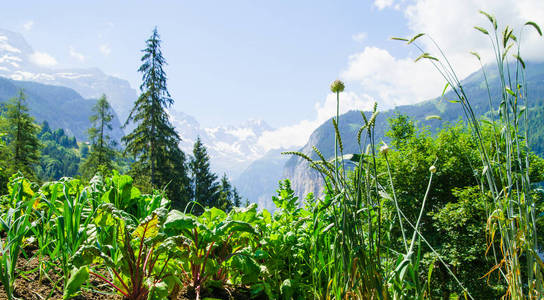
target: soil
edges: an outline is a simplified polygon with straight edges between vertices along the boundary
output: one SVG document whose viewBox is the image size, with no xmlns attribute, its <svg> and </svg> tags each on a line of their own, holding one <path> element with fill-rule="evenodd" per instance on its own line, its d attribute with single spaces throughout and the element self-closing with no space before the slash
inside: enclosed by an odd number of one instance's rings
<svg viewBox="0 0 544 300">
<path fill-rule="evenodd" d="M 17 262 L 17 277 L 15 284 L 14 296 L 20 299 L 38 300 L 53 299 L 62 299 L 63 291 L 62 271 L 57 267 L 50 268 L 47 275 L 42 274 L 41 281 L 38 269 L 40 260 L 35 254 L 36 250 L 29 247 L 26 247 L 21 254 Z M 76 298 L 78 300 L 122 300 L 124 297 L 117 295 L 113 289 L 102 281 L 91 275 L 90 280 L 90 285 L 94 288 L 90 289 L 83 288 L 81 295 Z M 201 299 L 208 297 L 218 299 L 230 300 L 233 299 L 251 299 L 249 289 L 242 287 L 233 288 L 226 287 L 221 289 L 205 290 L 201 295 Z M 194 290 L 185 288 L 183 288 L 176 299 L 180 300 L 196 299 Z M 1 283 L 0 282 L 0 299 L 8 299 Z M 49 258 L 43 258 L 46 262 Z"/>
</svg>

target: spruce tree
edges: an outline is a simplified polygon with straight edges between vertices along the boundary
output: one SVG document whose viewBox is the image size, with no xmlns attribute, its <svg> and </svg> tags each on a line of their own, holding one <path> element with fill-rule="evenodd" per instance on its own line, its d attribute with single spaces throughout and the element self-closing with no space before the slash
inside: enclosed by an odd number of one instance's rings
<svg viewBox="0 0 544 300">
<path fill-rule="evenodd" d="M 232 202 L 234 207 L 241 207 L 241 201 L 242 199 L 238 192 L 236 188 L 234 186 L 232 193 Z"/>
<path fill-rule="evenodd" d="M 34 122 L 34 118 L 29 115 L 23 90 L 20 90 L 18 96 L 11 99 L 6 107 L 5 120 L 5 127 L 2 131 L 6 133 L 6 138 L 10 152 L 10 160 L 8 168 L 8 172 L 13 173 L 19 171 L 23 173 L 28 178 L 32 180 L 36 180 L 34 168 L 39 162 L 40 156 L 40 143 L 37 136 L 40 129 Z"/>
<path fill-rule="evenodd" d="M 141 51 L 145 54 L 141 57 L 142 64 L 138 70 L 142 75 L 141 94 L 135 103 L 125 124 L 125 128 L 131 122 L 136 125 L 133 131 L 121 139 L 126 145 L 125 152 L 135 157 L 131 172 L 140 186 L 145 189 L 154 188 L 166 188 L 167 195 L 173 201 L 174 206 L 181 207 L 189 201 L 190 197 L 185 155 L 178 146 L 181 139 L 170 123 L 166 109 L 174 103 L 168 91 L 166 74 L 163 68 L 166 64 L 160 47 L 161 41 L 156 27 L 151 36 L 146 42 L 146 48 Z"/>
<path fill-rule="evenodd" d="M 219 189 L 219 195 L 217 203 L 217 208 L 219 208 L 225 211 L 229 211 L 232 209 L 233 203 L 233 193 L 232 186 L 230 183 L 226 174 L 225 173 L 221 179 Z"/>
<path fill-rule="evenodd" d="M 112 130 L 112 121 L 114 116 L 110 105 L 105 95 L 102 95 L 93 108 L 94 113 L 90 118 L 92 126 L 88 131 L 88 135 L 91 142 L 91 147 L 89 155 L 80 167 L 80 172 L 85 178 L 89 178 L 93 176 L 98 172 L 105 173 L 109 173 L 114 167 L 113 159 L 115 154 L 114 148 L 114 143 L 108 132 Z"/>
<path fill-rule="evenodd" d="M 201 210 L 201 206 L 206 207 L 218 207 L 219 187 L 216 181 L 217 177 L 210 169 L 209 157 L 206 149 L 199 138 L 196 139 L 193 150 L 193 156 L 190 162 L 190 167 L 192 178 L 193 195 L 194 195 L 193 201 L 201 205 L 194 205 L 193 213 L 199 213 Z"/>
</svg>

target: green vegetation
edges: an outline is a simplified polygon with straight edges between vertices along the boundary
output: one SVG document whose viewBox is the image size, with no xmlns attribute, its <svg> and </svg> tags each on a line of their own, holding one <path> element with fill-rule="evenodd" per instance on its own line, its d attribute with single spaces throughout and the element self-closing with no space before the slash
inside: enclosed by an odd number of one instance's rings
<svg viewBox="0 0 544 300">
<path fill-rule="evenodd" d="M 323 196 L 308 195 L 302 201 L 295 194 L 289 180 L 282 180 L 273 199 L 277 211 L 258 210 L 254 203 L 241 209 L 241 199 L 225 174 L 221 179 L 210 171 L 209 155 L 198 138 L 188 163 L 178 144 L 180 138 L 169 123 L 165 108 L 173 102 L 168 93 L 157 29 L 147 42 L 140 70 L 143 74 L 142 92 L 128 120 L 137 126 L 124 140 L 133 163 L 127 175 L 121 173 L 108 130 L 113 117 L 105 96 L 97 102 L 89 131 L 91 149 L 44 122 L 40 130 L 27 115 L 22 92 L 1 114 L 0 165 L 4 189 L 0 198 L 0 278 L 6 299 L 19 298 L 17 281 L 30 282 L 28 275 L 38 273 L 38 282 L 46 282 L 50 289 L 39 298 L 72 298 L 91 294 L 106 298 L 120 296 L 124 299 L 231 298 L 306 299 L 498 299 L 539 299 L 544 297 L 544 264 L 540 256 L 542 237 L 537 234 L 544 224 L 544 194 L 537 183 L 544 180 L 544 159 L 531 152 L 528 132 L 540 111 L 532 106 L 524 79 L 525 65 L 519 54 L 518 40 L 508 26 L 500 37 L 494 17 L 483 13 L 491 22 L 491 30 L 476 28 L 492 38 L 502 90 L 497 104 L 489 92 L 490 113 L 477 119 L 469 97 L 447 62 L 424 52 L 417 60 L 430 60 L 448 80 L 448 86 L 459 98 L 453 101 L 466 113 L 467 122 L 445 123 L 435 131 L 402 114 L 388 119 L 387 144 L 376 140 L 379 113 L 376 104 L 372 113 L 361 113 L 354 141 L 340 135 L 342 121 L 338 113 L 345 84 L 336 80 L 330 87 L 337 97 L 337 115 L 332 121 L 334 132 L 329 141 L 335 149 L 326 155 L 314 146 L 312 157 L 300 152 L 287 152 L 306 161 L 325 181 Z M 508 50 L 517 48 L 514 63 L 508 63 Z M 59 175 L 76 174 L 79 166 L 84 179 L 63 177 Z M 411 39 L 401 39 L 416 47 L 421 34 Z M 38 264 L 30 271 L 22 269 L 35 258 Z M 45 146 L 38 166 L 40 141 Z M 346 144 L 356 145 L 356 152 L 346 148 Z M 540 30 L 537 25 L 528 21 L 527 26 Z M 54 180 L 42 183 L 37 180 L 44 177 Z"/>
<path fill-rule="evenodd" d="M 91 150 L 87 157 L 81 166 L 83 177 L 88 178 L 93 176 L 98 172 L 105 173 L 114 168 L 113 159 L 114 159 L 115 151 L 113 148 L 114 144 L 108 131 L 111 131 L 112 127 L 111 123 L 113 119 L 113 113 L 105 95 L 102 95 L 93 108 L 94 114 L 89 118 L 93 125 L 88 131 L 89 138 L 91 141 Z"/>
<path fill-rule="evenodd" d="M 37 135 L 39 128 L 34 123 L 34 119 L 29 115 L 25 100 L 25 95 L 21 89 L 18 96 L 10 100 L 6 107 L 5 119 L 2 123 L 2 131 L 6 133 L 5 138 L 9 145 L 10 157 L 9 155 L 10 166 L 7 172 L 12 173 L 19 171 L 29 178 L 35 181 L 35 173 L 32 167 L 39 161 L 40 153 L 40 144 Z"/>
<path fill-rule="evenodd" d="M 166 63 L 161 51 L 160 45 L 161 41 L 156 27 L 151 36 L 146 42 L 146 48 L 141 51 L 145 54 L 141 57 L 142 64 L 138 70 L 142 74 L 141 95 L 136 101 L 125 125 L 131 122 L 135 124 L 136 128 L 121 140 L 126 144 L 125 152 L 135 157 L 131 172 L 141 185 L 147 184 L 149 188 L 166 188 L 167 194 L 177 207 L 182 207 L 189 203 L 190 196 L 189 187 L 189 179 L 187 175 L 185 155 L 179 147 L 180 137 L 171 124 L 165 109 L 174 103 L 167 89 L 166 75 L 163 67 Z"/>
</svg>

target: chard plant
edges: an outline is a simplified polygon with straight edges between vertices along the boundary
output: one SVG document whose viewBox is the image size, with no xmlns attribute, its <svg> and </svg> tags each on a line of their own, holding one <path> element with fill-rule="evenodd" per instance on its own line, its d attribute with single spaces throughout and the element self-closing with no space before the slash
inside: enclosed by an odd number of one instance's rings
<svg viewBox="0 0 544 300">
<path fill-rule="evenodd" d="M 123 211 L 118 210 L 110 203 L 103 203 L 98 209 L 94 221 L 97 226 L 105 227 L 112 226 L 118 227 L 115 247 L 109 244 L 101 244 L 96 240 L 86 244 L 73 257 L 72 264 L 75 274 L 82 272 L 81 278 L 87 273 L 98 278 L 121 294 L 126 299 L 136 300 L 151 299 L 162 299 L 168 296 L 175 283 L 175 279 L 170 271 L 169 265 L 173 262 L 173 258 L 181 255 L 180 249 L 184 240 L 173 237 L 167 238 L 161 231 L 166 215 L 166 209 L 158 209 L 138 224 L 130 215 Z M 112 275 L 108 276 L 93 268 L 92 263 L 101 262 Z M 85 282 L 78 281 L 73 286 L 74 291 Z M 117 251 L 121 252 L 118 255 L 111 255 Z"/>
<path fill-rule="evenodd" d="M 256 234 L 255 228 L 249 223 L 254 220 L 256 213 L 255 204 L 243 209 L 235 208 L 228 214 L 216 208 L 206 208 L 202 214 L 198 217 L 173 210 L 169 213 L 164 226 L 165 232 L 170 236 L 180 238 L 184 241 L 182 249 L 184 259 L 180 260 L 179 265 L 182 281 L 189 284 L 194 290 L 196 299 L 200 299 L 203 290 L 211 284 L 221 286 L 226 283 L 228 272 L 227 265 L 236 268 L 244 268 L 248 261 L 236 257 L 243 254 L 252 235 Z"/>
</svg>

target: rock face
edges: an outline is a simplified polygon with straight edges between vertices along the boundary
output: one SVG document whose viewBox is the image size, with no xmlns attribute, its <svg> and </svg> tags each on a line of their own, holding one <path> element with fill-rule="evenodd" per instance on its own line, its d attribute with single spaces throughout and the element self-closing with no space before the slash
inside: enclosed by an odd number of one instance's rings
<svg viewBox="0 0 544 300">
<path fill-rule="evenodd" d="M 435 132 L 446 123 L 453 123 L 464 118 L 464 113 L 460 104 L 450 102 L 446 100 L 457 99 L 451 90 L 442 97 L 411 105 L 399 106 L 394 109 L 380 112 L 376 118 L 375 137 L 376 144 L 387 140 L 385 133 L 388 129 L 387 119 L 397 114 L 401 114 L 409 116 L 421 126 L 429 126 L 431 132 Z M 311 192 L 317 195 L 322 191 L 323 179 L 315 170 L 311 169 L 306 161 L 297 156 L 292 156 L 285 165 L 283 173 L 284 177 L 291 179 L 293 188 L 299 197 L 303 198 L 307 194 Z M 544 113 L 544 63 L 527 63 L 527 84 L 528 88 L 529 110 L 535 116 Z M 334 155 L 334 130 L 331 118 L 313 132 L 306 145 L 299 150 L 313 159 L 319 158 L 313 151 L 312 146 L 316 146 L 326 158 L 331 159 Z M 462 81 L 463 87 L 468 96 L 475 114 L 479 116 L 485 115 L 489 110 L 488 96 L 481 70 L 472 74 Z M 344 154 L 361 153 L 361 149 L 357 143 L 357 131 L 364 123 L 360 112 L 351 111 L 339 117 L 339 130 L 342 138 L 344 149 Z M 497 73 L 491 65 L 487 69 L 491 95 L 492 99 L 500 99 L 501 90 Z M 541 144 L 544 137 L 533 134 L 531 141 L 531 148 L 538 154 L 543 154 L 544 148 Z M 441 118 L 427 120 L 426 116 L 437 115 Z M 495 110 L 500 105 L 496 100 L 491 104 Z M 366 116 L 370 116 L 370 112 L 365 112 Z"/>
<path fill-rule="evenodd" d="M 271 211 L 275 210 L 275 206 L 271 199 L 274 194 L 275 196 L 279 181 L 283 179 L 282 173 L 284 164 L 290 157 L 281 154 L 282 149 L 278 149 L 276 150 L 270 150 L 266 155 L 250 164 L 233 182 L 242 197 L 258 204 L 258 208 L 263 208 Z"/>
</svg>

